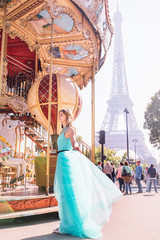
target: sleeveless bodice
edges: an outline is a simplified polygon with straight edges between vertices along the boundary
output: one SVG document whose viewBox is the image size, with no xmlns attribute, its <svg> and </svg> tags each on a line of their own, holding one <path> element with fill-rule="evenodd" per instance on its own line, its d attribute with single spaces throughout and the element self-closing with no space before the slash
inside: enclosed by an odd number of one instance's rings
<svg viewBox="0 0 160 240">
<path fill-rule="evenodd" d="M 72 146 L 70 138 L 65 138 L 64 134 L 66 133 L 64 132 L 60 134 L 57 141 L 58 145 L 58 151 L 65 150 L 72 150 Z"/>
</svg>

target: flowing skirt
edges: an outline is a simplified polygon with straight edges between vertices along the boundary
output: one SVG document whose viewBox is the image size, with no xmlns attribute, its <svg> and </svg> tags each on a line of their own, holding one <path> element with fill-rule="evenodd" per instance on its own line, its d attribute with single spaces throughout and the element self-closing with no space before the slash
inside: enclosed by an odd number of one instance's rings
<svg viewBox="0 0 160 240">
<path fill-rule="evenodd" d="M 58 156 L 54 184 L 54 193 L 56 198 L 58 202 L 59 210 L 59 216 L 61 221 L 59 227 L 60 233 L 65 234 L 76 236 L 83 238 L 90 238 L 97 239 L 102 237 L 101 231 L 103 226 L 109 219 L 111 212 L 111 207 L 113 203 L 118 200 L 122 195 L 118 188 L 115 185 L 104 173 L 87 158 L 84 155 L 77 151 L 72 150 L 59 153 Z"/>
</svg>

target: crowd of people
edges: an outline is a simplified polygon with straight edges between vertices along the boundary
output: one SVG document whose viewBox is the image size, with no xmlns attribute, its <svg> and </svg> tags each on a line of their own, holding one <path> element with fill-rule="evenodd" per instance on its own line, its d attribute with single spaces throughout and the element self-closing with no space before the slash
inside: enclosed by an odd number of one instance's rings
<svg viewBox="0 0 160 240">
<path fill-rule="evenodd" d="M 98 162 L 98 168 L 102 171 L 103 171 L 114 183 L 116 179 L 119 183 L 119 188 L 122 193 L 127 194 L 132 194 L 132 183 L 133 185 L 135 181 L 136 182 L 138 189 L 137 193 L 143 193 L 142 186 L 142 180 L 145 184 L 145 192 L 151 192 L 152 183 L 153 184 L 155 192 L 157 193 L 157 187 L 159 184 L 159 175 L 152 163 L 149 168 L 147 165 L 144 170 L 144 172 L 140 161 L 138 160 L 136 163 L 136 167 L 134 172 L 133 168 L 131 171 L 130 165 L 129 167 L 128 161 L 122 162 L 120 162 L 119 167 L 116 171 L 113 162 L 111 162 L 107 161 L 105 165 L 103 170 L 101 162 Z"/>
</svg>

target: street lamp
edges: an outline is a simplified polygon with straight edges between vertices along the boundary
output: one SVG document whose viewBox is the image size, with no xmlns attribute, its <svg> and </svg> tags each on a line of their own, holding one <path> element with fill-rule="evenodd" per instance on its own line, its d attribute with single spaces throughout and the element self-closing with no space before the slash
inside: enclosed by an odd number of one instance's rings
<svg viewBox="0 0 160 240">
<path fill-rule="evenodd" d="M 135 163 L 136 161 L 136 147 L 137 139 L 133 139 L 132 142 L 134 142 L 134 146 L 135 154 Z"/>
<path fill-rule="evenodd" d="M 129 112 L 127 108 L 125 108 L 124 111 L 126 114 L 126 131 L 127 145 L 127 158 L 129 162 L 129 145 L 128 132 L 128 118 L 127 114 L 129 114 Z"/>
</svg>

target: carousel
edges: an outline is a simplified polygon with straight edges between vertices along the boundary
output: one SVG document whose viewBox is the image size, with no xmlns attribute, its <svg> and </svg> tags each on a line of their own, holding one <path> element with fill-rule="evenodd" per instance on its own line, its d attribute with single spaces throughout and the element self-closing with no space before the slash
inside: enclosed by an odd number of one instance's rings
<svg viewBox="0 0 160 240">
<path fill-rule="evenodd" d="M 92 95 L 90 100 L 92 109 L 92 133 L 91 131 L 92 140 L 91 147 L 80 139 L 77 139 L 81 152 L 88 157 L 94 162 L 95 154 L 95 76 L 102 66 L 104 62 L 112 39 L 113 31 L 109 16 L 108 4 L 107 0 L 18 0 L 2 0 L 0 3 L 0 219 L 8 218 L 12 218 L 16 216 L 24 216 L 28 214 L 47 212 L 56 210 L 57 202 L 54 196 L 53 189 L 54 174 L 56 166 L 57 152 L 57 138 L 61 130 L 58 120 L 58 113 L 61 108 L 70 108 L 75 119 L 79 116 L 82 106 L 81 92 L 87 85 L 90 80 Z"/>
</svg>

